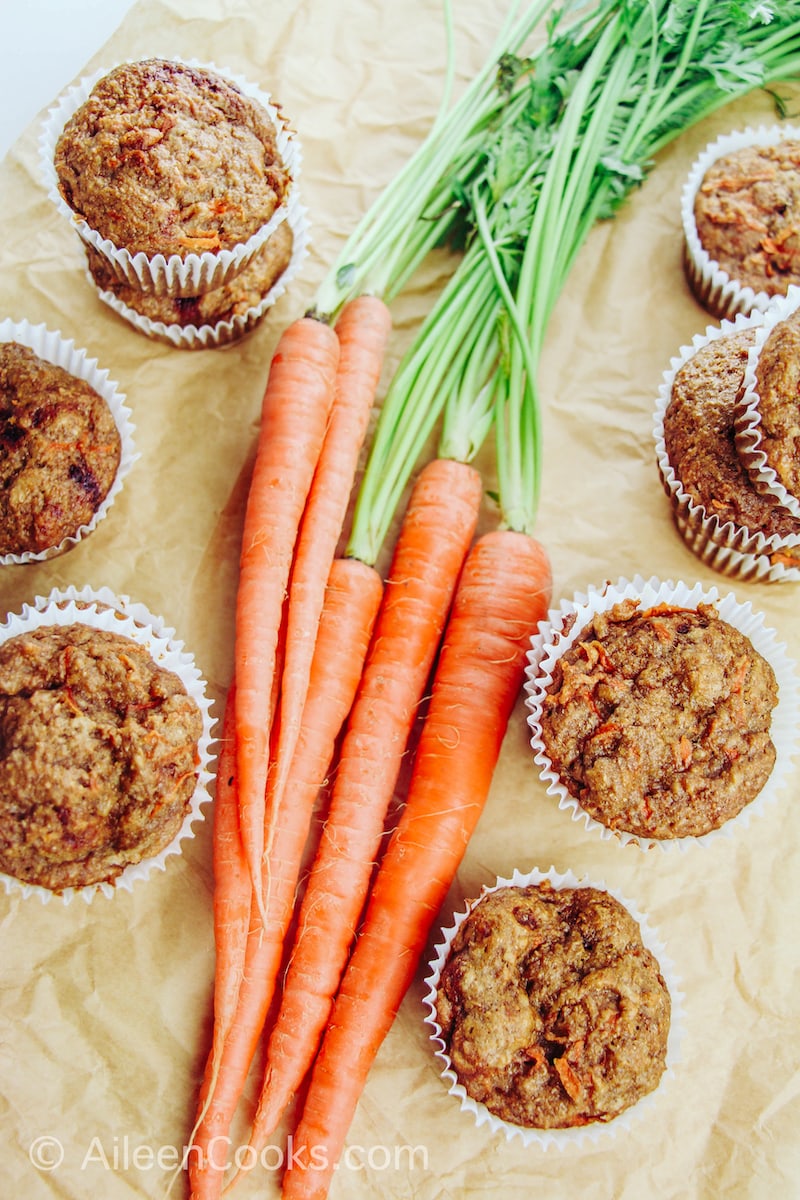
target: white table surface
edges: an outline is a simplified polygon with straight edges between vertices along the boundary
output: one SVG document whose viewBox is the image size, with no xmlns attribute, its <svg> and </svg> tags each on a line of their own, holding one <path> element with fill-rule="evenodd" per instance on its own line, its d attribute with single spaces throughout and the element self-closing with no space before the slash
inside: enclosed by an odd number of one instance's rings
<svg viewBox="0 0 800 1200">
<path fill-rule="evenodd" d="M 2 35 L 0 39 L 0 160 L 33 120 L 81 70 L 84 65 L 102 46 L 117 29 L 134 0 L 0 0 Z"/>
</svg>

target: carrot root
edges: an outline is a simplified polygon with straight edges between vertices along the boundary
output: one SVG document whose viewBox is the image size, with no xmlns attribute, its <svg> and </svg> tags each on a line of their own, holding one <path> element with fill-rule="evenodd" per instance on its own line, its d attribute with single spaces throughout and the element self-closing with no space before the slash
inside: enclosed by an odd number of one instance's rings
<svg viewBox="0 0 800 1200">
<path fill-rule="evenodd" d="M 279 809 L 298 736 L 303 709 L 308 692 L 310 669 L 328 574 L 340 539 L 364 441 L 381 374 L 386 346 L 391 327 L 391 312 L 380 298 L 364 295 L 346 303 L 334 327 L 340 350 L 330 419 L 302 521 L 292 569 L 288 601 L 286 655 L 282 676 L 278 739 L 272 769 L 275 775 L 271 801 L 275 810 Z"/>
<path fill-rule="evenodd" d="M 542 547 L 526 534 L 497 530 L 478 539 L 465 564 L 436 671 L 430 705 L 417 750 L 406 806 L 378 871 L 360 936 L 347 967 L 314 1068 L 301 1119 L 293 1137 L 293 1154 L 282 1185 L 284 1200 L 324 1200 L 368 1073 L 414 974 L 431 928 L 450 887 L 486 801 L 510 715 L 521 690 L 527 649 L 538 622 L 546 616 L 550 595 L 550 568 Z"/>
<path fill-rule="evenodd" d="M 275 836 L 270 871 L 269 902 L 266 925 L 255 905 L 252 910 L 242 979 L 238 993 L 235 1018 L 228 1030 L 216 1072 L 211 1051 L 199 1100 L 200 1118 L 193 1137 L 189 1168 L 192 1200 L 217 1200 L 223 1191 L 225 1154 L 213 1154 L 213 1147 L 224 1145 L 245 1085 L 274 991 L 314 804 L 330 765 L 336 740 L 352 704 L 384 587 L 376 571 L 355 561 L 337 559 L 332 563 L 310 678 L 311 703 L 307 704 L 286 789 L 286 800 Z M 323 706 L 312 702 L 316 695 L 326 696 Z"/>
<path fill-rule="evenodd" d="M 244 975 L 252 889 L 249 871 L 239 830 L 234 729 L 235 717 L 235 684 L 228 689 L 223 717 L 214 808 L 213 853 L 214 887 L 213 909 L 216 958 L 214 984 L 212 1041 L 198 1102 L 196 1121 L 189 1140 L 192 1145 L 202 1132 L 224 1060 L 225 1043 L 235 1019 L 242 979 Z M 192 1193 L 200 1200 L 206 1200 L 201 1187 Z"/>
<path fill-rule="evenodd" d="M 263 400 L 256 458 L 244 518 L 235 624 L 236 731 L 238 780 L 242 837 L 258 906 L 263 907 L 261 872 L 264 830 L 264 802 L 268 769 L 273 684 L 283 607 L 299 525 L 321 450 L 333 395 L 340 346 L 333 330 L 321 322 L 307 316 L 292 323 L 283 333 L 271 363 Z"/>
<path fill-rule="evenodd" d="M 300 910 L 298 926 L 278 1014 L 269 1037 L 263 1086 L 249 1145 L 259 1151 L 274 1128 L 313 1060 L 350 949 L 384 831 L 384 823 L 407 744 L 428 679 L 463 561 L 475 530 L 482 492 L 480 476 L 472 467 L 449 460 L 435 460 L 423 468 L 415 482 L 397 540 L 374 637 L 344 737 L 327 820 Z"/>
</svg>

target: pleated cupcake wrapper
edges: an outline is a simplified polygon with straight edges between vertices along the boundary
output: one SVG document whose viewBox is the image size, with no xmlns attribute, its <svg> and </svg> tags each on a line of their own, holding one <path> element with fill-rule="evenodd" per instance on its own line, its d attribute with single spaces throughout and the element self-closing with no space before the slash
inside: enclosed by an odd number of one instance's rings
<svg viewBox="0 0 800 1200">
<path fill-rule="evenodd" d="M 765 626 L 763 614 L 753 610 L 751 602 L 740 603 L 732 591 L 721 596 L 717 588 L 638 576 L 630 580 L 622 578 L 601 588 L 590 587 L 587 592 L 562 601 L 539 626 L 529 651 L 524 686 L 531 745 L 541 780 L 547 784 L 547 793 L 558 798 L 558 807 L 603 840 L 615 839 L 622 846 L 633 842 L 644 851 L 659 847 L 663 852 L 686 851 L 692 846 L 707 847 L 720 838 L 729 837 L 749 826 L 751 819 L 762 815 L 768 805 L 774 803 L 793 771 L 792 760 L 798 755 L 800 732 L 800 691 L 794 663 L 787 657 L 784 644 L 779 642 L 775 631 Z M 778 688 L 778 701 L 772 712 L 770 733 L 776 752 L 774 767 L 762 790 L 735 816 L 716 829 L 697 836 L 677 838 L 650 838 L 607 827 L 590 815 L 564 785 L 549 758 L 541 734 L 541 718 L 544 700 L 557 660 L 572 646 L 594 615 L 628 599 L 639 600 L 642 613 L 662 603 L 695 610 L 700 603 L 713 605 L 719 617 L 745 635 L 774 671 Z"/>
<path fill-rule="evenodd" d="M 156 321 L 138 312 L 110 291 L 97 287 L 91 272 L 87 269 L 87 279 L 101 300 L 138 331 L 148 337 L 168 344 L 180 349 L 208 349 L 221 347 L 236 342 L 255 327 L 286 291 L 308 257 L 310 239 L 307 210 L 300 205 L 298 189 L 294 189 L 288 203 L 287 220 L 291 226 L 294 237 L 291 259 L 285 270 L 265 294 L 257 305 L 214 324 L 186 325 Z"/>
<path fill-rule="evenodd" d="M 747 314 L 754 310 L 766 310 L 773 297 L 766 293 L 741 284 L 730 276 L 702 245 L 697 230 L 694 212 L 695 199 L 705 174 L 716 160 L 748 146 L 771 146 L 790 139 L 800 138 L 800 126 L 763 126 L 749 127 L 722 135 L 704 149 L 693 164 L 683 189 L 681 199 L 681 216 L 684 240 L 684 265 L 693 292 L 701 304 L 714 315 L 720 318 L 733 319 L 737 313 Z"/>
<path fill-rule="evenodd" d="M 427 989 L 423 1002 L 427 1010 L 424 1020 L 431 1030 L 430 1035 L 435 1054 L 443 1065 L 442 1078 L 448 1085 L 448 1093 L 459 1101 L 461 1111 L 470 1114 L 478 1127 L 487 1126 L 492 1133 L 501 1132 L 509 1141 L 518 1138 L 528 1147 L 565 1151 L 586 1145 L 601 1143 L 627 1132 L 649 1114 L 655 1113 L 667 1086 L 674 1080 L 683 1034 L 683 997 L 673 964 L 660 937 L 637 906 L 605 883 L 576 877 L 571 870 L 560 874 L 552 867 L 547 871 L 533 870 L 523 873 L 516 868 L 510 878 L 498 877 L 493 885 L 483 887 L 480 896 L 469 902 L 464 910 L 454 915 L 452 924 L 441 929 L 425 981 Z M 608 1122 L 596 1122 L 583 1126 L 564 1129 L 541 1129 L 513 1124 L 495 1115 L 482 1103 L 470 1097 L 453 1068 L 436 1012 L 436 996 L 441 974 L 449 956 L 453 940 L 462 923 L 484 896 L 503 888 L 538 885 L 547 880 L 555 889 L 590 887 L 606 892 L 620 902 L 639 925 L 643 943 L 654 955 L 670 996 L 671 1013 L 664 1073 L 657 1088 Z"/>
<path fill-rule="evenodd" d="M 87 536 L 108 513 L 123 485 L 125 479 L 139 455 L 135 450 L 133 435 L 135 428 L 131 421 L 131 411 L 125 403 L 125 395 L 118 390 L 118 385 L 110 379 L 106 369 L 100 369 L 96 359 L 89 358 L 86 350 L 76 347 L 72 339 L 65 339 L 59 331 L 46 328 L 44 324 L 32 325 L 26 320 L 19 322 L 6 319 L 0 322 L 0 342 L 15 342 L 28 347 L 43 360 L 62 368 L 72 375 L 88 383 L 107 403 L 111 411 L 121 439 L 121 455 L 117 473 L 109 491 L 90 522 L 81 526 L 57 545 L 40 552 L 0 555 L 0 566 L 15 565 L 42 561 L 63 553 Z"/>
<path fill-rule="evenodd" d="M 65 92 L 48 113 L 39 140 L 40 162 L 49 196 L 60 213 L 65 216 L 84 242 L 93 247 L 109 261 L 120 279 L 144 291 L 175 297 L 192 297 L 222 285 L 243 270 L 281 221 L 288 217 L 289 200 L 299 175 L 302 161 L 302 149 L 296 134 L 290 130 L 270 96 L 248 80 L 226 68 L 192 59 L 185 60 L 173 55 L 169 61 L 214 72 L 224 78 L 263 106 L 276 128 L 278 152 L 291 178 L 289 195 L 265 224 L 244 243 L 214 252 L 190 253 L 185 256 L 157 254 L 149 258 L 143 251 L 132 255 L 126 248 L 117 246 L 92 227 L 67 204 L 60 192 L 55 165 L 55 148 L 65 124 L 88 99 L 95 84 L 114 68 L 103 68 L 86 77 Z"/>
<path fill-rule="evenodd" d="M 24 898 L 38 897 L 44 904 L 54 900 L 68 904 L 79 898 L 89 904 L 99 893 L 109 899 L 119 890 L 132 891 L 134 884 L 147 879 L 154 870 L 164 870 L 170 857 L 181 854 L 185 843 L 196 835 L 194 826 L 204 818 L 202 807 L 210 799 L 209 786 L 212 779 L 214 720 L 211 715 L 211 702 L 206 693 L 206 685 L 192 655 L 162 618 L 151 614 L 144 605 L 114 593 L 106 587 L 96 589 L 86 586 L 80 589 L 71 586 L 64 589 L 54 589 L 45 597 L 37 596 L 31 604 L 24 604 L 19 613 L 9 614 L 0 626 L 0 644 L 19 634 L 43 626 L 82 624 L 129 637 L 145 647 L 158 665 L 177 674 L 201 711 L 203 726 L 197 749 L 198 768 L 196 786 L 180 830 L 158 854 L 128 866 L 112 881 L 93 884 L 80 888 L 70 887 L 58 892 L 19 880 L 0 871 L 0 882 L 7 895 L 20 895 Z"/>
<path fill-rule="evenodd" d="M 800 566 L 792 566 L 763 554 L 743 553 L 730 546 L 717 544 L 713 539 L 709 539 L 704 527 L 688 523 L 682 515 L 675 513 L 675 525 L 688 546 L 704 564 L 714 571 L 737 581 L 752 583 L 797 583 L 800 579 Z"/>
<path fill-rule="evenodd" d="M 756 374 L 762 348 L 773 329 L 800 307 L 800 287 L 791 286 L 785 297 L 779 297 L 771 304 L 748 355 L 745 371 L 743 392 L 736 406 L 735 433 L 737 450 L 757 490 L 771 496 L 795 518 L 800 520 L 800 498 L 787 490 L 770 464 L 763 447 L 762 422 Z"/>
<path fill-rule="evenodd" d="M 749 315 L 739 314 L 732 320 L 724 320 L 718 325 L 707 327 L 704 333 L 695 335 L 691 344 L 682 346 L 663 374 L 655 409 L 653 431 L 659 473 L 670 502 L 677 527 L 690 549 L 707 565 L 732 578 L 763 582 L 800 582 L 800 555 L 794 567 L 772 558 L 800 546 L 800 533 L 787 537 L 771 536 L 719 518 L 693 499 L 683 486 L 668 457 L 664 436 L 664 420 L 671 398 L 675 377 L 684 365 L 701 349 L 715 340 L 748 327 L 759 327 L 766 319 L 763 313 L 756 311 Z"/>
</svg>

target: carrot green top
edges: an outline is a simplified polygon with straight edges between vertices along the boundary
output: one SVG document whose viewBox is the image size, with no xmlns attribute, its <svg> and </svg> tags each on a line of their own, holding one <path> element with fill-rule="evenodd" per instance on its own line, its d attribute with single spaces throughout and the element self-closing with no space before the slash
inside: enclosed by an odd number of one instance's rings
<svg viewBox="0 0 800 1200">
<path fill-rule="evenodd" d="M 367 289 L 390 300 L 405 284 L 432 247 L 448 242 L 462 255 L 403 359 L 384 399 L 355 510 L 347 553 L 373 563 L 421 452 L 444 412 L 439 453 L 469 460 L 492 427 L 494 434 L 501 524 L 530 532 L 536 522 L 542 449 L 537 370 L 550 317 L 576 257 L 596 221 L 612 217 L 633 188 L 641 184 L 660 150 L 686 128 L 752 88 L 795 76 L 800 70 L 800 0 L 734 0 L 722 6 L 711 0 L 602 0 L 573 4 L 542 0 L 511 11 L 488 61 L 448 112 L 453 76 L 450 0 L 444 0 L 450 50 L 446 98 L 427 138 L 359 224 L 317 294 L 318 311 L 335 311 L 349 295 Z"/>
</svg>

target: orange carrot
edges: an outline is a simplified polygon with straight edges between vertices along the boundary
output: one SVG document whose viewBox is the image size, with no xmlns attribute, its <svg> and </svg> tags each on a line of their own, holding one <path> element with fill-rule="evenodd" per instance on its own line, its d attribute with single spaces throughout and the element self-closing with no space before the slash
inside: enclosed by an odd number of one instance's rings
<svg viewBox="0 0 800 1200">
<path fill-rule="evenodd" d="M 192 1200 L 216 1200 L 222 1189 L 228 1134 L 264 1024 L 273 993 L 315 800 L 329 770 L 337 739 L 352 704 L 384 587 L 377 571 L 354 560 L 335 559 L 331 568 L 310 675 L 310 695 L 325 697 L 325 704 L 306 704 L 292 766 L 287 782 L 280 821 L 276 826 L 270 865 L 271 883 L 267 926 L 254 904 L 235 1019 L 226 1038 L 219 1070 L 214 1072 L 213 1049 L 209 1057 L 198 1106 L 200 1117 L 189 1158 Z"/>
<path fill-rule="evenodd" d="M 234 724 L 235 718 L 235 687 L 232 683 L 228 691 L 223 719 L 220 750 L 218 761 L 214 810 L 213 855 L 214 889 L 213 908 L 216 960 L 213 1003 L 214 1023 L 212 1042 L 212 1062 L 218 1062 L 226 1036 L 234 1017 L 240 984 L 244 969 L 245 950 L 249 925 L 252 887 L 241 838 L 238 815 L 238 794 L 236 785 Z"/>
<path fill-rule="evenodd" d="M 213 899 L 214 935 L 216 955 L 214 983 L 212 1043 L 206 1066 L 206 1082 L 190 1144 L 203 1123 L 209 1099 L 215 1089 L 223 1056 L 225 1041 L 234 1021 L 245 964 L 245 956 L 250 922 L 252 886 L 240 834 L 235 770 L 234 705 L 234 687 L 232 683 L 226 698 L 217 768 L 214 808 L 213 849 L 214 894 Z"/>
<path fill-rule="evenodd" d="M 280 948 L 292 916 L 295 892 L 312 815 L 313 806 L 334 758 L 335 743 L 352 708 L 383 595 L 383 582 L 377 570 L 356 560 L 337 558 L 332 562 L 309 681 L 309 696 L 305 704 L 281 812 L 275 813 L 272 787 L 268 787 L 268 823 L 274 824 L 275 836 L 270 857 L 265 859 L 264 874 L 270 878 L 267 934 Z M 269 986 L 272 998 L 278 971 Z"/>
<path fill-rule="evenodd" d="M 286 655 L 281 686 L 278 741 L 273 768 L 276 778 L 272 794 L 273 809 L 279 809 L 298 734 L 327 577 L 341 535 L 360 455 L 381 374 L 384 354 L 391 327 L 391 314 L 385 303 L 376 296 L 362 295 L 345 304 L 335 325 L 340 351 L 330 421 L 302 521 L 291 574 L 287 620 Z M 269 840 L 264 853 L 269 854 Z"/>
<path fill-rule="evenodd" d="M 436 459 L 423 468 L 414 484 L 398 537 L 371 648 L 342 743 L 328 816 L 300 910 L 297 931 L 278 1014 L 269 1038 L 264 1082 L 249 1145 L 259 1151 L 310 1066 L 349 952 L 383 834 L 384 823 L 418 707 L 428 680 L 461 567 L 475 529 L 483 489 L 476 469 L 452 460 Z"/>
<path fill-rule="evenodd" d="M 541 545 L 526 534 L 506 530 L 489 532 L 477 541 L 464 566 L 436 672 L 430 704 L 417 750 L 406 805 L 377 874 L 359 939 L 348 964 L 314 1069 L 283 1183 L 284 1200 L 323 1200 L 370 1068 L 413 977 L 433 922 L 444 901 L 487 798 L 510 715 L 521 688 L 529 639 L 548 610 L 551 583 L 549 563 Z"/>
<path fill-rule="evenodd" d="M 237 767 L 242 837 L 257 901 L 263 909 L 261 868 L 264 837 L 264 807 L 269 754 L 270 710 L 278 639 L 285 596 L 298 529 L 320 452 L 333 396 L 340 345 L 333 329 L 312 317 L 303 317 L 293 322 L 281 336 L 272 360 L 263 400 L 257 451 L 244 519 L 235 622 L 234 673 L 236 680 L 236 721 Z"/>
</svg>

